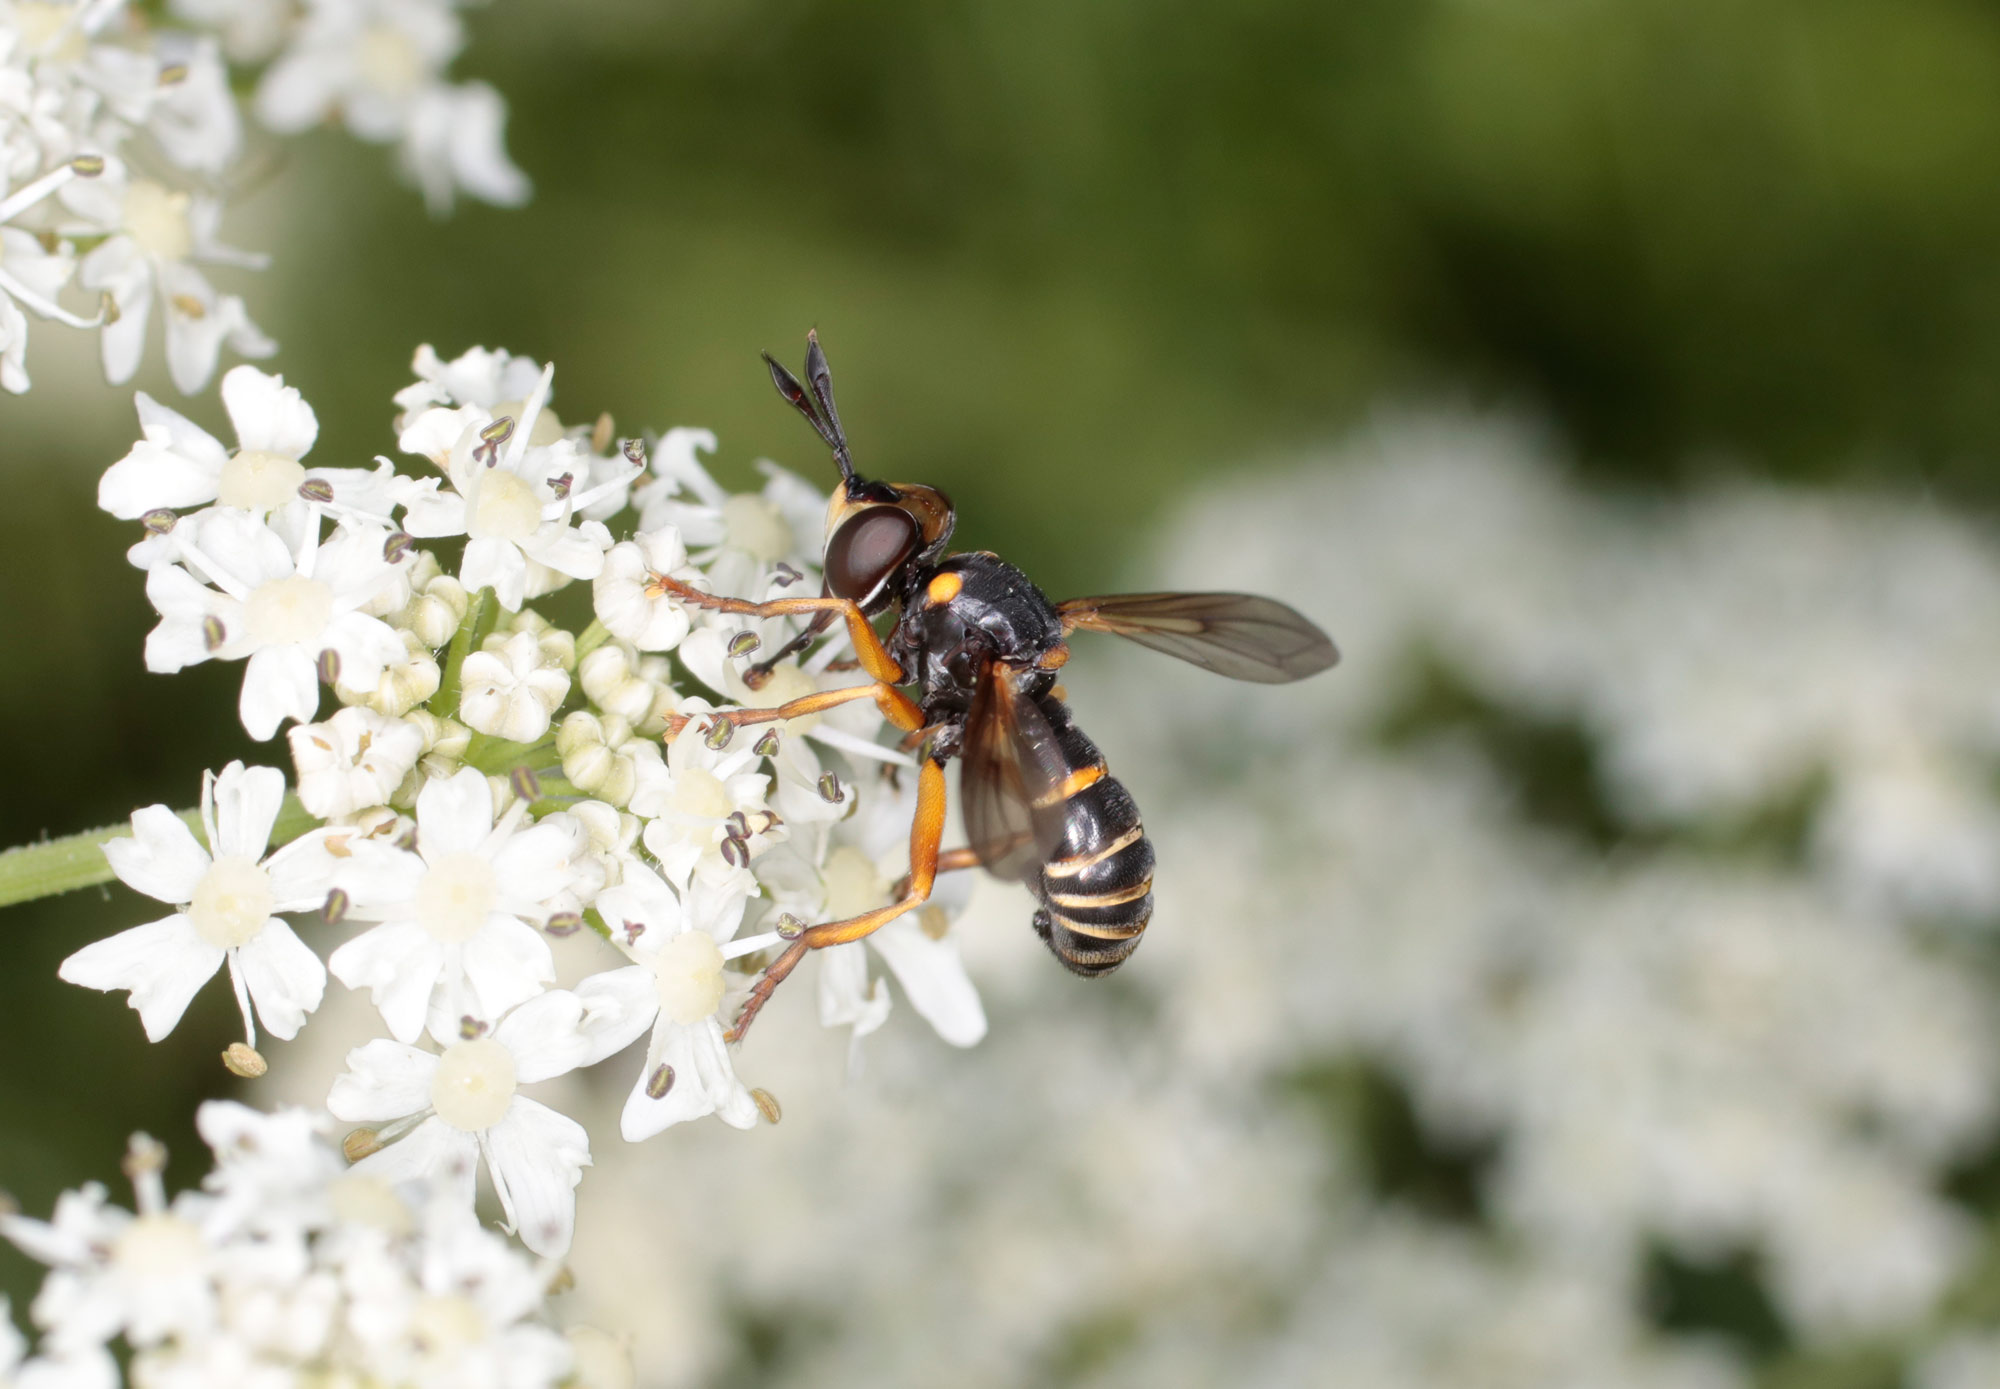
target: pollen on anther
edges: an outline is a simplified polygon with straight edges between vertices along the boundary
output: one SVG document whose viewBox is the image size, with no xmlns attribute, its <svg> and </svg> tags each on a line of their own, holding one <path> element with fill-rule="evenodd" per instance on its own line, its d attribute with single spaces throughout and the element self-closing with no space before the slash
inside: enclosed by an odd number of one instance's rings
<svg viewBox="0 0 2000 1389">
<path fill-rule="evenodd" d="M 780 752 L 780 740 L 778 731 L 773 729 L 766 732 L 753 747 L 753 751 L 758 755 L 764 757 L 775 757 Z"/>
<path fill-rule="evenodd" d="M 468 1041 L 475 1040 L 484 1035 L 488 1029 L 488 1023 L 469 1014 L 460 1016 L 459 1031 L 461 1038 Z"/>
<path fill-rule="evenodd" d="M 823 800 L 829 803 L 838 804 L 844 800 L 844 791 L 836 774 L 830 771 L 821 776 L 818 783 L 818 791 Z"/>
<path fill-rule="evenodd" d="M 541 798 L 542 790 L 538 775 L 532 769 L 525 767 L 516 767 L 509 773 L 509 782 L 510 788 L 518 799 L 527 802 L 533 802 Z"/>
<path fill-rule="evenodd" d="M 77 177 L 94 178 L 99 176 L 105 171 L 106 161 L 102 155 L 88 154 L 77 156 L 70 161 L 70 168 Z"/>
<path fill-rule="evenodd" d="M 391 564 L 400 563 L 417 549 L 415 538 L 407 532 L 397 531 L 392 533 L 384 540 L 383 553 L 384 559 Z"/>
<path fill-rule="evenodd" d="M 335 494 L 332 484 L 324 478 L 308 478 L 300 484 L 297 490 L 299 496 L 308 501 L 327 505 L 335 500 Z"/>
<path fill-rule="evenodd" d="M 627 461 L 642 466 L 647 462 L 646 448 L 643 440 L 638 438 L 628 438 L 620 441 L 620 452 Z"/>
<path fill-rule="evenodd" d="M 782 1119 L 782 1110 L 775 1096 L 769 1091 L 761 1087 L 750 1089 L 750 1095 L 760 1114 L 766 1122 L 775 1125 Z"/>
<path fill-rule="evenodd" d="M 584 918 L 581 913 L 564 911 L 551 915 L 545 924 L 544 929 L 550 936 L 565 937 L 576 934 L 585 925 Z"/>
<path fill-rule="evenodd" d="M 338 652 L 330 648 L 321 652 L 316 662 L 316 671 L 318 682 L 329 687 L 337 683 L 341 667 L 340 658 Z"/>
<path fill-rule="evenodd" d="M 797 940 L 805 933 L 806 925 L 793 915 L 786 913 L 779 916 L 775 929 L 780 938 L 789 941 Z"/>
<path fill-rule="evenodd" d="M 676 1073 L 673 1066 L 663 1063 L 657 1067 L 648 1078 L 645 1091 L 649 1098 L 656 1100 L 664 1098 L 672 1089 L 676 1079 Z"/>
<path fill-rule="evenodd" d="M 717 719 L 704 736 L 704 744 L 712 750 L 720 751 L 727 747 L 734 735 L 736 725 L 725 719 Z"/>
<path fill-rule="evenodd" d="M 344 1137 L 341 1145 L 343 1154 L 350 1164 L 357 1163 L 368 1156 L 381 1150 L 384 1146 L 375 1130 L 367 1128 L 355 1128 Z"/>
<path fill-rule="evenodd" d="M 739 658 L 755 652 L 761 645 L 761 639 L 756 633 L 746 631 L 738 634 L 730 640 L 726 651 L 733 658 Z"/>
<path fill-rule="evenodd" d="M 162 535 L 171 532 L 179 518 L 177 513 L 167 508 L 158 508 L 145 513 L 142 519 L 142 525 L 149 534 Z"/>
<path fill-rule="evenodd" d="M 345 889 L 337 887 L 330 890 L 321 908 L 320 915 L 325 925 L 336 925 L 343 921 L 351 905 L 350 895 Z"/>
<path fill-rule="evenodd" d="M 219 617 L 210 614 L 203 617 L 202 632 L 205 649 L 213 653 L 224 644 L 227 635 L 225 627 Z"/>
<path fill-rule="evenodd" d="M 260 1053 L 246 1043 L 237 1042 L 231 1044 L 222 1054 L 222 1060 L 226 1069 L 239 1078 L 258 1079 L 268 1072 L 268 1062 Z"/>
</svg>

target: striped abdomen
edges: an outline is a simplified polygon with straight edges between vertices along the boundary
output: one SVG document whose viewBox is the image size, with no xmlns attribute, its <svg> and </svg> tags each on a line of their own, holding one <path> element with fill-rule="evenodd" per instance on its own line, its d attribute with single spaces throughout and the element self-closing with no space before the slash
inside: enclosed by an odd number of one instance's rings
<svg viewBox="0 0 2000 1389">
<path fill-rule="evenodd" d="M 1065 966 L 1082 975 L 1099 975 L 1118 967 L 1133 951 L 1152 914 L 1153 851 L 1143 831 L 1137 807 L 1123 785 L 1108 773 L 1102 753 L 1071 721 L 1065 705 L 1047 697 L 1038 703 L 1055 731 L 1069 775 L 1048 804 L 1036 806 L 1037 814 L 1058 817 L 1061 843 L 1044 867 L 1036 890 L 1044 905 L 1034 918 L 1035 928 Z"/>
</svg>

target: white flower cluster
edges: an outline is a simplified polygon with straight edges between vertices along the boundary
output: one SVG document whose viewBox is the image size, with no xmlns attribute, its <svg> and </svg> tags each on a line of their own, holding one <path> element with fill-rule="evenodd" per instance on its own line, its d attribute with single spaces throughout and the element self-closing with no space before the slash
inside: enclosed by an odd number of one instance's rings
<svg viewBox="0 0 2000 1389">
<path fill-rule="evenodd" d="M 0 1302 L 0 1383 L 27 1389 L 100 1389 L 120 1382 L 115 1350 L 130 1353 L 130 1383 L 168 1389 L 209 1385 L 395 1384 L 431 1389 L 536 1389 L 630 1381 L 618 1343 L 584 1327 L 565 1335 L 549 1324 L 545 1305 L 557 1265 L 535 1261 L 480 1225 L 465 1205 L 438 1185 L 414 1182 L 396 1186 L 352 1171 L 323 1134 L 328 1118 L 299 1108 L 266 1114 L 233 1102 L 210 1101 L 199 1108 L 196 1125 L 216 1160 L 201 1189 L 167 1199 L 161 1174 L 165 1150 L 143 1135 L 134 1138 L 124 1167 L 136 1190 L 135 1210 L 121 1209 L 95 1182 L 60 1196 L 50 1221 L 0 1214 L 0 1234 L 50 1270 L 30 1312 L 40 1334 L 32 1356 Z"/>
<path fill-rule="evenodd" d="M 161 618 L 145 645 L 150 670 L 243 660 L 241 722 L 259 740 L 287 725 L 296 794 L 278 769 L 232 763 L 204 782 L 198 828 L 163 805 L 140 810 L 105 850 L 118 877 L 172 913 L 82 949 L 62 965 L 65 980 L 126 993 L 154 1041 L 174 1029 L 196 992 L 226 964 L 247 1029 L 291 1039 L 322 1000 L 328 974 L 371 997 L 390 1036 L 357 1048 L 326 1103 L 338 1117 L 370 1126 L 374 1151 L 356 1169 L 396 1180 L 454 1172 L 468 1207 L 481 1157 L 509 1223 L 540 1254 L 566 1249 L 589 1138 L 574 1121 L 518 1091 L 610 1057 L 645 1036 L 620 1128 L 634 1142 L 704 1114 L 748 1128 L 763 1106 L 737 1076 L 723 1033 L 770 951 L 801 923 L 845 917 L 885 903 L 903 872 L 916 784 L 868 701 L 733 739 L 665 654 L 723 700 L 766 705 L 861 678 L 838 661 L 845 634 L 773 669 L 754 691 L 740 672 L 754 649 L 800 629 L 686 607 L 661 577 L 759 599 L 818 584 L 813 552 L 826 497 L 772 464 L 762 493 L 728 495 L 694 457 L 713 437 L 679 430 L 660 440 L 650 478 L 639 441 L 613 442 L 609 419 L 570 429 L 550 409 L 551 368 L 481 349 L 447 363 L 424 347 L 400 403 L 399 446 L 416 470 L 308 467 L 318 421 L 297 391 L 247 365 L 230 370 L 221 391 L 239 442 L 234 450 L 141 394 L 142 440 L 102 478 L 104 509 L 146 524 L 130 555 Z M 870 939 L 919 1010 L 950 1041 L 969 1046 L 986 1026 L 949 929 L 954 899 L 948 894 Z M 822 950 L 821 1019 L 861 1036 L 886 1018 L 890 997 L 859 942 Z M 588 580 L 598 620 L 571 633 L 527 604 Z M 573 986 L 560 989 L 552 941 L 588 928 L 602 943 Z M 631 502 L 640 514 L 633 538 L 615 542 L 611 528 Z M 284 917 L 333 947 L 323 961 Z M 669 715 L 695 720 L 663 747 Z M 316 722 L 328 686 L 341 708 Z"/>
<path fill-rule="evenodd" d="M 502 149 L 504 103 L 485 83 L 448 85 L 442 73 L 464 42 L 455 0 L 181 0 L 172 6 L 179 27 L 161 26 L 126 0 L 0 0 L 0 389 L 26 392 L 27 314 L 99 333 L 104 372 L 117 385 L 138 370 L 155 304 L 164 322 L 165 357 L 176 388 L 192 394 L 209 382 L 224 345 L 243 356 L 266 357 L 276 346 L 252 321 L 240 296 L 217 292 L 204 267 L 260 268 L 266 258 L 232 248 L 218 239 L 225 199 L 245 152 L 244 116 L 232 83 L 252 81 L 245 69 L 263 65 L 250 106 L 268 129 L 289 135 L 337 116 L 364 140 L 398 143 L 402 165 L 436 211 L 448 209 L 456 190 L 509 206 L 525 200 L 529 186 Z"/>
<path fill-rule="evenodd" d="M 1962 1325 L 1927 1350 L 1955 1306 L 1982 1308 L 1993 1246 L 1942 1178 L 1989 1147 L 2000 1108 L 1988 884 L 2000 869 L 1992 773 L 2000 712 L 2000 551 L 1971 525 L 1923 508 L 1770 488 L 1716 489 L 1652 507 L 1594 496 L 1563 479 L 1537 440 L 1501 427 L 1399 422 L 1314 468 L 1244 480 L 1189 503 L 1141 584 L 1280 593 L 1339 635 L 1347 660 L 1329 679 L 1251 691 L 1140 652 L 1081 645 L 1065 674 L 1079 716 L 1138 799 L 1159 852 L 1157 912 L 1133 964 L 1101 986 L 1051 972 L 1018 888 L 982 893 L 959 929 L 997 1029 L 972 1057 L 883 1056 L 850 1102 L 790 1105 L 784 1126 L 750 1151 L 690 1133 L 669 1186 L 623 1151 L 587 1193 L 575 1267 L 600 1321 L 681 1296 L 671 1329 L 635 1326 L 637 1361 L 661 1384 L 705 1383 L 732 1362 L 726 1316 L 792 1328 L 761 1382 L 821 1386 L 1075 1382 L 1099 1385 L 1741 1386 L 1764 1381 L 1740 1347 L 1661 1329 L 1656 1249 L 1695 1271 L 1746 1254 L 1792 1343 L 1820 1357 L 1903 1342 L 1923 1386 L 1988 1384 L 2000 1362 L 1990 1330 Z M 1392 1081 L 1463 1191 L 1445 1200 L 1400 1146 L 1386 1156 L 1356 1139 L 1354 1069 Z M 1513 751 L 1528 736 L 1585 755 L 1581 787 L 1548 783 L 1556 758 Z M 764 1076 L 780 1089 L 808 1085 L 809 1056 Z M 823 1199 L 789 1190 L 808 1168 Z"/>
</svg>

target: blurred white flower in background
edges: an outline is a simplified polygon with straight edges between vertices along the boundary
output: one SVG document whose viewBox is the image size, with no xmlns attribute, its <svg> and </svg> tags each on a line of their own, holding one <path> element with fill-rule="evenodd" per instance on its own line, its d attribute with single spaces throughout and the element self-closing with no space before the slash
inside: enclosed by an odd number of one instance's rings
<svg viewBox="0 0 2000 1389">
<path fill-rule="evenodd" d="M 601 1151 L 572 1260 L 594 1317 L 641 1328 L 634 1351 L 659 1384 L 700 1384 L 738 1361 L 727 1319 L 768 1329 L 763 1384 L 972 1385 L 1747 1386 L 1773 1344 L 1686 1322 L 1675 1279 L 1743 1276 L 1796 1357 L 1902 1344 L 1926 1389 L 1983 1383 L 1991 1333 L 1950 1329 L 1954 1294 L 1991 1254 L 1977 1214 L 1943 1189 L 1992 1143 L 2000 1096 L 1988 939 L 2000 845 L 1992 827 L 2000 660 L 2000 552 L 1961 521 L 1891 502 L 1741 487 L 1655 504 L 1596 498 L 1561 475 L 1540 438 L 1505 424 L 1393 420 L 1329 460 L 1188 502 L 1138 586 L 1242 588 L 1291 600 L 1339 637 L 1348 660 L 1334 675 L 1285 690 L 1249 689 L 1085 637 L 1065 675 L 1080 715 L 1138 797 L 1159 848 L 1158 912 L 1134 961 L 1105 986 L 1076 984 L 1031 936 L 1027 895 L 988 884 L 946 938 L 966 954 L 994 1028 L 976 1052 L 875 1043 L 867 1076 L 834 1096 L 795 1016 L 774 1018 L 740 1058 L 787 1100 L 785 1123 L 751 1145 L 703 1128 L 679 1134 L 674 1189 L 717 1193 L 697 1212 L 646 1186 L 642 1156 Z M 808 840 L 796 835 L 759 866 L 778 898 L 823 891 Z M 644 1323 L 671 1288 L 684 1294 L 670 1323 Z"/>
<path fill-rule="evenodd" d="M 449 83 L 443 72 L 465 43 L 453 0 L 175 0 L 169 16 L 119 0 L 24 0 L 0 5 L 0 390 L 27 391 L 27 314 L 99 333 L 103 371 L 113 384 L 130 380 L 141 363 L 156 302 L 164 322 L 165 355 L 174 386 L 191 395 L 207 386 L 225 345 L 242 356 L 264 357 L 276 350 L 239 295 L 217 290 L 201 266 L 257 270 L 268 258 L 227 246 L 220 237 L 226 198 L 244 185 L 244 115 L 231 83 L 249 84 L 243 68 L 264 65 L 251 106 L 268 130 L 294 135 L 336 116 L 361 139 L 398 145 L 398 164 L 435 213 L 448 212 L 458 192 L 508 206 L 526 201 L 530 184 L 504 151 L 505 102 L 484 82 Z"/>
<path fill-rule="evenodd" d="M 568 1339 L 548 1323 L 548 1294 L 556 1269 L 530 1259 L 480 1224 L 440 1182 L 393 1185 L 348 1169 L 326 1135 L 328 1117 L 296 1109 L 267 1115 L 230 1101 L 202 1104 L 196 1122 L 216 1161 L 201 1189 L 164 1195 L 164 1149 L 143 1135 L 135 1135 L 124 1167 L 136 1190 L 135 1212 L 116 1207 L 95 1182 L 60 1196 L 51 1221 L 0 1214 L 0 1234 L 50 1270 L 31 1311 L 42 1338 L 29 1358 L 0 1301 L 0 1372 L 25 1389 L 117 1384 L 113 1350 L 129 1350 L 131 1383 L 163 1386 L 319 1382 L 550 1389 L 569 1380 L 574 1363 Z"/>
</svg>

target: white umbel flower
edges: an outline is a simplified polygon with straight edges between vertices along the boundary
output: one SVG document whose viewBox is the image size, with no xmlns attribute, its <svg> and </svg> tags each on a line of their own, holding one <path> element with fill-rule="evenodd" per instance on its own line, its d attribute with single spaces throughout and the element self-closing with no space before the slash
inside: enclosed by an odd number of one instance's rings
<svg viewBox="0 0 2000 1389">
<path fill-rule="evenodd" d="M 347 1071 L 334 1082 L 327 1107 L 342 1120 L 380 1124 L 417 1120 L 411 1131 L 354 1166 L 355 1174 L 391 1183 L 448 1176 L 470 1208 L 475 1156 L 484 1158 L 509 1224 L 533 1252 L 556 1258 L 568 1250 L 574 1221 L 574 1188 L 590 1159 L 588 1136 L 576 1122 L 518 1093 L 519 1087 L 566 1073 L 587 1060 L 591 1047 L 582 1029 L 584 1005 L 572 992 L 552 991 L 520 1005 L 487 1032 L 482 1023 L 438 1054 L 382 1038 L 350 1052 Z"/>
<path fill-rule="evenodd" d="M 469 654 L 462 665 L 459 717 L 470 729 L 494 737 L 521 743 L 534 742 L 548 732 L 553 712 L 569 694 L 570 676 L 566 670 L 548 659 L 534 631 L 521 631 L 489 641 L 486 649 Z"/>
<path fill-rule="evenodd" d="M 133 837 L 110 840 L 104 850 L 116 875 L 130 887 L 178 908 L 173 915 L 88 945 L 62 962 L 59 977 L 89 988 L 127 991 L 150 1040 L 157 1041 L 170 1033 L 199 989 L 226 961 L 249 1041 L 255 1044 L 252 1005 L 269 1033 L 291 1039 L 323 996 L 326 969 L 277 914 L 319 909 L 334 885 L 314 837 L 309 836 L 264 857 L 285 791 L 280 771 L 234 763 L 204 778 L 202 820 L 212 855 L 168 808 L 159 804 L 133 813 Z"/>
<path fill-rule="evenodd" d="M 436 408 L 420 412 L 400 434 L 399 449 L 429 458 L 443 470 L 451 490 L 442 490 L 438 480 L 405 480 L 399 490 L 406 531 L 419 538 L 468 537 L 459 577 L 468 592 L 490 587 L 507 610 L 518 611 L 524 599 L 550 592 L 573 579 L 595 579 L 612 540 L 600 522 L 569 523 L 599 492 L 622 484 L 614 482 L 579 491 L 576 485 L 587 475 L 587 460 L 575 441 L 559 436 L 547 440 L 540 431 L 554 371 L 547 366 L 517 414 L 496 414 L 482 407 Z"/>
<path fill-rule="evenodd" d="M 171 189 L 150 179 L 130 177 L 117 165 L 100 179 L 72 184 L 64 192 L 65 202 L 109 236 L 80 263 L 79 283 L 109 296 L 118 316 L 101 330 L 101 359 L 107 379 L 115 385 L 132 379 L 141 360 L 154 297 L 158 297 L 164 314 L 167 364 L 175 386 L 188 395 L 201 390 L 212 376 L 224 343 L 244 357 L 266 357 L 277 347 L 251 320 L 240 296 L 218 294 L 195 262 L 261 268 L 265 258 L 229 248 L 216 238 L 223 209 L 213 197 Z"/>
<path fill-rule="evenodd" d="M 273 524 L 289 538 L 301 534 L 311 503 L 299 490 L 310 481 L 324 484 L 333 503 L 387 520 L 389 503 L 382 475 L 368 470 L 306 467 L 301 461 L 317 438 L 318 422 L 310 405 L 280 378 L 242 364 L 224 375 L 220 392 L 240 444 L 234 454 L 197 425 L 139 392 L 135 400 L 145 438 L 99 479 L 99 508 L 123 519 L 138 519 L 158 510 L 184 510 L 216 503 L 262 516 L 279 515 Z"/>
<path fill-rule="evenodd" d="M 273 737 L 283 720 L 310 721 L 318 705 L 319 662 L 326 652 L 338 662 L 338 674 L 351 683 L 373 684 L 387 665 L 404 657 L 404 645 L 393 629 L 363 610 L 397 580 L 395 564 L 385 557 L 386 530 L 345 525 L 326 544 L 311 544 L 313 525 L 296 558 L 279 535 L 249 513 L 223 508 L 184 521 L 188 536 L 176 540 L 177 563 L 159 564 L 148 573 L 147 594 L 162 618 L 145 643 L 147 669 L 169 673 L 208 659 L 247 659 L 239 711 L 245 728 L 258 740 Z"/>
<path fill-rule="evenodd" d="M 668 525 L 613 546 L 606 556 L 604 567 L 594 582 L 594 604 L 597 617 L 612 634 L 646 652 L 671 650 L 688 634 L 691 623 L 689 611 L 677 598 L 656 584 L 661 576 L 689 584 L 707 581 L 690 563 L 678 531 Z"/>
<path fill-rule="evenodd" d="M 699 878 L 685 897 L 677 896 L 654 871 L 633 863 L 619 886 L 605 889 L 595 905 L 611 931 L 611 940 L 634 961 L 630 966 L 589 977 L 576 988 L 591 1013 L 587 1026 L 594 1038 L 592 1062 L 617 1052 L 650 1028 L 652 1034 L 641 1071 L 622 1111 L 621 1132 L 628 1141 L 641 1141 L 674 1124 L 712 1113 L 737 1129 L 753 1127 L 759 1115 L 755 1102 L 732 1070 L 720 1012 L 725 994 L 724 962 L 779 942 L 775 934 L 734 942 L 747 899 L 739 892 L 718 890 Z"/>
<path fill-rule="evenodd" d="M 390 796 L 414 768 L 425 750 L 423 732 L 414 725 L 361 707 L 347 707 L 322 723 L 297 725 L 287 733 L 297 773 L 298 795 L 308 810 L 323 820 L 386 804 Z"/>
<path fill-rule="evenodd" d="M 463 45 L 462 28 L 448 0 L 325 0 L 312 6 L 286 52 L 267 69 L 256 96 L 257 116 L 274 131 L 299 132 L 337 117 L 358 137 L 375 143 L 397 143 L 404 170 L 419 184 L 433 213 L 449 211 L 457 190 L 498 205 L 518 205 L 529 195 L 528 179 L 506 156 L 502 140 L 506 108 L 497 93 L 481 82 L 454 86 L 442 82 L 442 72 Z"/>
<path fill-rule="evenodd" d="M 689 701 L 682 709 L 697 716 L 668 746 L 665 763 L 644 763 L 637 765 L 638 781 L 629 803 L 633 812 L 648 822 L 642 838 L 670 881 L 683 887 L 697 868 L 721 868 L 724 841 L 731 839 L 732 816 L 763 818 L 769 778 L 756 769 L 761 759 L 750 736 L 737 736 L 722 750 L 708 746 L 700 701 Z M 764 834 L 749 835 L 747 842 L 761 849 Z"/>
<path fill-rule="evenodd" d="M 551 947 L 531 922 L 542 923 L 577 880 L 576 860 L 588 849 L 588 833 L 569 816 L 558 814 L 521 829 L 526 806 L 518 802 L 495 824 L 492 790 L 485 776 L 473 768 L 426 784 L 416 801 L 417 851 L 375 844 L 355 845 L 352 919 L 381 923 L 338 948 L 328 960 L 332 973 L 351 988 L 367 988 L 393 1036 L 406 1043 L 417 1040 L 432 1009 L 446 1033 L 461 1015 L 490 1019 L 542 991 L 555 978 Z"/>
</svg>

